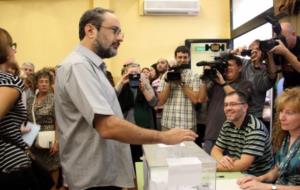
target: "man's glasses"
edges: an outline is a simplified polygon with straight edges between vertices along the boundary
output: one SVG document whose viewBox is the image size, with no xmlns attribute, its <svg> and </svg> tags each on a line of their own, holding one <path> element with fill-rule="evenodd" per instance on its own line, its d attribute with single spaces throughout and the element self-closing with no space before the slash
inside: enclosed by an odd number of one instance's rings
<svg viewBox="0 0 300 190">
<path fill-rule="evenodd" d="M 16 50 L 17 48 L 17 43 L 13 43 L 9 46 L 13 49 Z"/>
<path fill-rule="evenodd" d="M 119 27 L 111 26 L 113 27 L 100 26 L 103 28 L 108 29 L 113 31 L 114 35 L 119 36 L 120 35 L 124 36 L 124 35 Z"/>
<path fill-rule="evenodd" d="M 243 102 L 227 102 L 229 103 L 224 103 L 224 107 L 233 107 L 239 105 L 246 104 Z"/>
</svg>

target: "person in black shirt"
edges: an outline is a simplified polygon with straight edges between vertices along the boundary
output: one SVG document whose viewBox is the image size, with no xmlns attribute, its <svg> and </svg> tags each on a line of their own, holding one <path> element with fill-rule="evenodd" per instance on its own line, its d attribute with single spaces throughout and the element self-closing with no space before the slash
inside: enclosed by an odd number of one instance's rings
<svg viewBox="0 0 300 190">
<path fill-rule="evenodd" d="M 300 36 L 297 36 L 296 32 L 292 25 L 287 22 L 283 22 L 279 25 L 281 25 L 281 34 L 285 37 L 286 41 L 286 46 L 279 40 L 278 39 L 279 44 L 269 51 L 272 53 L 281 55 L 284 57 L 284 61 L 281 65 L 282 72 L 284 79 L 284 88 L 291 88 L 296 86 L 300 86 Z"/>
</svg>

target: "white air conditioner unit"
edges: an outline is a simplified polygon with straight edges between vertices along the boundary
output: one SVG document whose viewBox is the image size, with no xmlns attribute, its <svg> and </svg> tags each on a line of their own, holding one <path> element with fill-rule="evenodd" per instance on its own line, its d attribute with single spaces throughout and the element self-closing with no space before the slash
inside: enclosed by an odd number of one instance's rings
<svg viewBox="0 0 300 190">
<path fill-rule="evenodd" d="M 143 3 L 144 9 L 144 15 L 197 15 L 199 12 L 199 0 L 144 0 L 144 5 Z"/>
</svg>

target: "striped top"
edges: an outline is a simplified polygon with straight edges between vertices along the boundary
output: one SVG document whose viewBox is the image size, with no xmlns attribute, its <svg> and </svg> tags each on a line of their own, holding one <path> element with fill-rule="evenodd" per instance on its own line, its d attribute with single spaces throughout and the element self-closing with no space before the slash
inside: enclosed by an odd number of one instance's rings
<svg viewBox="0 0 300 190">
<path fill-rule="evenodd" d="M 228 156 L 235 158 L 240 159 L 242 154 L 246 154 L 248 155 L 255 156 L 255 160 L 248 169 L 246 173 L 257 176 L 262 175 L 268 172 L 271 168 L 273 164 L 273 160 L 271 144 L 270 136 L 268 131 L 263 123 L 258 119 L 252 115 L 248 114 L 245 118 L 244 122 L 240 128 L 235 127 L 233 123 L 226 121 L 223 125 L 216 143 L 216 146 L 224 150 L 224 153 L 227 153 Z"/>
<path fill-rule="evenodd" d="M 19 98 L 15 104 L 11 109 L 0 121 L 0 171 L 3 172 L 8 173 L 11 171 L 17 170 L 22 167 L 27 167 L 31 164 L 30 159 L 26 156 L 24 152 L 20 147 L 25 148 L 28 146 L 25 143 L 22 138 L 20 129 L 21 125 L 27 118 L 27 113 L 23 103 L 22 104 L 21 95 L 24 88 L 24 82 L 19 78 L 7 73 L 0 72 L 0 87 L 9 87 L 17 89 L 20 93 Z M 2 139 L 11 139 L 9 140 L 15 143 L 4 142 L 6 141 Z M 19 145 L 17 146 L 13 144 Z"/>
</svg>

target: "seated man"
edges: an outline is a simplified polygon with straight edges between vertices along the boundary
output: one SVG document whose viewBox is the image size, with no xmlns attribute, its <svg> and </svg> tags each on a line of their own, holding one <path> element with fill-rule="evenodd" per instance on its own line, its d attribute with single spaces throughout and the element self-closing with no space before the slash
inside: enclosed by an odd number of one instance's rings
<svg viewBox="0 0 300 190">
<path fill-rule="evenodd" d="M 230 92 L 225 96 L 224 105 L 224 111 L 227 119 L 223 125 L 218 138 L 212 150 L 211 155 L 218 161 L 217 168 L 218 171 L 241 171 L 256 176 L 261 175 L 267 172 L 271 169 L 273 161 L 270 137 L 268 131 L 262 122 L 252 115 L 247 114 L 248 106 L 246 95 L 238 91 Z"/>
</svg>

